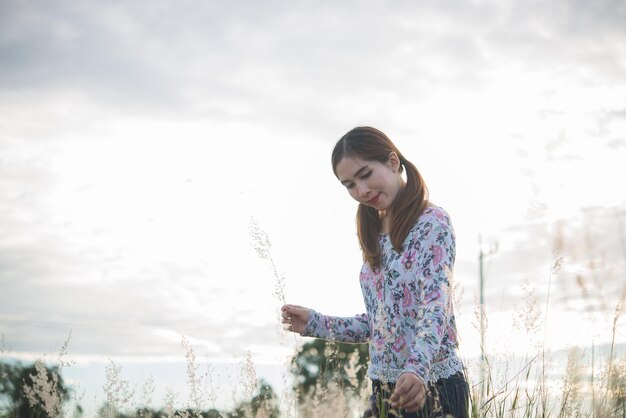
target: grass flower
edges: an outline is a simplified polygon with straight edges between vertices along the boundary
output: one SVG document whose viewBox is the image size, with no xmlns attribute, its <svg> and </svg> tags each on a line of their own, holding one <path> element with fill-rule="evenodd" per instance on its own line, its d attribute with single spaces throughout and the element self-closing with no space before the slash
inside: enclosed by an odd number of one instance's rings
<svg viewBox="0 0 626 418">
<path fill-rule="evenodd" d="M 533 346 L 538 346 L 539 342 L 539 338 L 538 334 L 542 321 L 542 314 L 539 305 L 535 289 L 527 280 L 522 286 L 523 296 L 522 303 L 514 305 L 513 326 L 520 331 L 524 331 L 526 336 L 530 339 Z"/>
<path fill-rule="evenodd" d="M 49 418 L 63 417 L 62 403 L 62 399 L 58 389 L 58 375 L 53 373 L 52 376 L 48 376 L 48 371 L 43 361 L 44 360 L 38 359 L 35 364 L 36 373 L 29 376 L 32 380 L 32 385 L 24 384 L 23 390 L 31 407 L 41 406 Z"/>
<path fill-rule="evenodd" d="M 273 294 L 282 304 L 286 304 L 285 289 L 286 278 L 279 274 L 271 253 L 271 247 L 272 245 L 268 234 L 257 223 L 254 218 L 251 218 L 249 226 L 249 231 L 251 239 L 251 244 L 259 257 L 269 262 L 274 276 L 276 280 Z"/>
<path fill-rule="evenodd" d="M 198 367 L 195 354 L 193 348 L 185 336 L 182 337 L 181 345 L 184 349 L 187 366 L 187 381 L 190 389 L 189 400 L 189 406 L 197 412 L 201 411 L 203 407 L 203 402 L 201 394 L 201 380 L 199 375 L 198 377 Z"/>
<path fill-rule="evenodd" d="M 255 392 L 257 388 L 258 384 L 256 369 L 252 360 L 252 356 L 250 351 L 247 351 L 245 357 L 244 361 L 241 366 L 240 371 L 240 386 L 241 386 L 244 399 L 250 399 Z"/>
<path fill-rule="evenodd" d="M 107 402 L 104 406 L 102 412 L 105 417 L 116 417 L 125 406 L 129 405 L 134 396 L 134 389 L 132 389 L 129 382 L 121 378 L 121 366 L 117 366 L 111 359 L 105 369 L 106 381 L 103 387 L 106 397 Z"/>
</svg>

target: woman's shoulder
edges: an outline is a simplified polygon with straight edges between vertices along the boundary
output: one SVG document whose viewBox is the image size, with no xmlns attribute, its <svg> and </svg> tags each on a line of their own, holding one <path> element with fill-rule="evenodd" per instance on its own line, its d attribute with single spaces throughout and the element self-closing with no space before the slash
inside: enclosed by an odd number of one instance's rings
<svg viewBox="0 0 626 418">
<path fill-rule="evenodd" d="M 450 216 L 447 211 L 443 208 L 434 204 L 429 202 L 429 203 L 425 210 L 419 217 L 415 225 L 416 229 L 417 228 L 426 223 L 431 224 L 435 224 L 451 226 Z"/>
<path fill-rule="evenodd" d="M 420 216 L 410 232 L 408 239 L 415 245 L 422 242 L 436 240 L 442 235 L 453 237 L 455 236 L 448 212 L 441 207 L 430 203 L 428 206 Z"/>
</svg>

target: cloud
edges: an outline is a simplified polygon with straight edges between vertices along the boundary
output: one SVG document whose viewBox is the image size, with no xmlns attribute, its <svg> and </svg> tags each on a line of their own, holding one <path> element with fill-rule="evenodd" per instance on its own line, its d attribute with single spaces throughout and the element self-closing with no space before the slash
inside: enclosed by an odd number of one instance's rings
<svg viewBox="0 0 626 418">
<path fill-rule="evenodd" d="M 157 147 L 147 148 L 125 142 L 116 147 L 111 141 L 80 143 L 65 141 L 36 141 L 26 144 L 4 142 L 6 164 L 0 165 L 0 190 L 3 196 L 0 228 L 5 232 L 0 242 L 0 330 L 17 350 L 42 353 L 56 350 L 69 329 L 74 329 L 74 347 L 80 352 L 93 355 L 168 355 L 179 348 L 155 331 L 161 328 L 213 342 L 211 350 L 223 356 L 242 346 L 241 341 L 266 342 L 277 324 L 270 290 L 258 295 L 259 286 L 272 289 L 262 272 L 255 272 L 256 280 L 252 287 L 239 277 L 248 277 L 255 265 L 253 251 L 247 244 L 247 208 L 237 202 L 239 180 L 216 184 L 216 176 L 223 175 L 223 165 L 208 165 L 201 146 L 184 150 L 169 141 L 160 152 Z M 225 201 L 236 206 L 218 218 L 212 215 L 217 193 Z M 232 327 L 246 329 L 239 337 L 225 340 L 220 337 Z M 261 305 L 251 308 L 246 303 L 253 295 Z M 176 166 L 174 153 L 180 154 L 182 165 Z M 110 154 L 102 153 L 100 147 L 113 148 Z M 245 269 L 230 269 L 242 263 Z M 196 181 L 186 182 L 190 175 Z M 171 169 L 163 169 L 165 161 Z"/>
<path fill-rule="evenodd" d="M 148 11 L 143 3 L 60 2 L 54 6 L 14 1 L 5 5 L 0 73 L 3 89 L 68 89 L 86 92 L 90 97 L 140 114 L 160 112 L 178 118 L 192 115 L 233 120 L 245 116 L 248 120 L 313 124 L 314 120 L 339 126 L 333 115 L 341 108 L 356 107 L 355 115 L 393 114 L 393 108 L 411 103 L 422 103 L 445 91 L 481 89 L 491 85 L 516 81 L 499 79 L 499 71 L 513 69 L 512 78 L 520 74 L 543 74 L 549 78 L 599 79 L 608 77 L 621 82 L 624 32 L 621 24 L 624 8 L 608 0 L 590 5 L 565 1 L 531 7 L 513 2 L 452 4 L 448 2 L 432 4 L 405 3 L 383 4 L 374 2 L 327 5 L 273 1 L 262 6 L 249 2 L 190 2 L 174 4 L 162 1 L 153 3 Z"/>
<path fill-rule="evenodd" d="M 586 207 L 570 217 L 552 221 L 542 221 L 508 228 L 500 233 L 501 249 L 484 259 L 486 275 L 485 295 L 488 305 L 507 311 L 509 304 L 503 302 L 519 300 L 521 286 L 526 282 L 534 284 L 540 301 L 550 299 L 550 305 L 559 310 L 610 314 L 626 290 L 621 279 L 626 268 L 621 250 L 622 233 L 616 227 L 624 216 L 624 207 L 598 207 Z M 560 267 L 555 268 L 558 259 Z"/>
<path fill-rule="evenodd" d="M 619 1 L 530 3 L 502 2 L 351 2 L 327 4 L 316 2 L 187 1 L 174 3 L 162 0 L 149 2 L 53 2 L 4 1 L 0 6 L 0 225 L 0 286 L 0 324 L 19 350 L 52 352 L 72 326 L 77 350 L 96 355 L 179 355 L 176 332 L 196 339 L 212 356 L 235 352 L 245 344 L 265 345 L 276 332 L 271 277 L 247 252 L 246 227 L 251 210 L 261 212 L 281 238 L 293 294 L 313 298 L 313 292 L 301 283 L 330 284 L 319 276 L 344 273 L 342 256 L 359 260 L 356 240 L 349 255 L 306 243 L 328 239 L 329 217 L 349 211 L 323 188 L 335 181 L 327 168 L 328 146 L 350 127 L 361 123 L 386 125 L 422 164 L 442 196 L 463 213 L 460 230 L 480 230 L 481 216 L 501 227 L 526 215 L 529 195 L 543 208 L 563 200 L 573 208 L 604 197 L 599 194 L 568 200 L 578 186 L 595 183 L 582 164 L 591 159 L 611 162 L 595 168 L 618 178 L 620 153 L 597 152 L 590 135 L 623 151 L 624 7 Z M 533 269 L 544 261 L 536 252 L 551 245 L 545 224 L 516 241 L 516 247 L 499 255 L 505 296 L 515 296 L 510 283 L 522 283 L 527 260 L 534 259 Z M 307 218 L 316 238 L 304 238 L 298 225 Z M 559 159 L 573 155 L 577 161 L 561 164 L 557 175 L 549 155 Z M 302 266 L 327 256 L 330 265 L 303 270 Z M 473 253 L 460 262 L 469 276 L 476 260 Z M 534 184 L 519 179 L 524 164 Z M 339 309 L 357 306 L 358 294 Z M 311 204 L 311 196 L 322 196 L 322 205 Z M 341 235 L 352 238 L 353 231 L 346 226 Z M 563 189 L 562 178 L 577 179 Z M 508 156 L 513 147 L 520 158 Z"/>
</svg>

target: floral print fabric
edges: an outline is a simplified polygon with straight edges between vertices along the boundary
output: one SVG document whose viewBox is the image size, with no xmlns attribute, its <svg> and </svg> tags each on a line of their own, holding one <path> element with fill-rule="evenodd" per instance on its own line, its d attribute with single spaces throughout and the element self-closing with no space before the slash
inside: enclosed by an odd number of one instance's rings
<svg viewBox="0 0 626 418">
<path fill-rule="evenodd" d="M 452 272 L 455 256 L 455 240 L 454 233 L 448 214 L 442 208 L 431 206 L 425 210 L 407 236 L 401 254 L 395 251 L 387 234 L 379 236 L 382 259 L 381 268 L 372 269 L 367 261 L 361 269 L 360 283 L 367 312 L 353 317 L 339 317 L 323 315 L 311 309 L 309 320 L 302 335 L 337 341 L 354 343 L 369 342 L 370 363 L 367 374 L 370 378 L 386 382 L 396 382 L 401 374 L 407 372 L 413 372 L 425 382 L 446 378 L 462 370 L 462 364 L 457 353 L 458 343 L 451 291 Z"/>
</svg>

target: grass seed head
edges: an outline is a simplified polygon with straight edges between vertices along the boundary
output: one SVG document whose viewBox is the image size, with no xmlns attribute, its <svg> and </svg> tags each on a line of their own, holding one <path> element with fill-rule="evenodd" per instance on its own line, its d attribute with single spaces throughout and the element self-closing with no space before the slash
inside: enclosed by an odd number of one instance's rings
<svg viewBox="0 0 626 418">
<path fill-rule="evenodd" d="M 269 252 L 271 248 L 271 243 L 268 233 L 262 229 L 255 220 L 256 219 L 252 218 L 249 225 L 249 232 L 252 240 L 251 244 L 257 253 L 259 257 L 263 259 L 267 259 L 270 254 Z"/>
<path fill-rule="evenodd" d="M 556 253 L 554 255 L 554 260 L 551 271 L 553 275 L 555 275 L 559 273 L 563 265 L 564 261 L 564 257 L 559 255 L 560 254 Z"/>
<path fill-rule="evenodd" d="M 107 416 L 114 416 L 124 407 L 128 405 L 134 396 L 134 389 L 132 389 L 129 382 L 121 378 L 121 366 L 117 366 L 112 360 L 109 360 L 109 364 L 105 367 L 106 381 L 103 387 L 107 400 Z"/>
<path fill-rule="evenodd" d="M 62 400 L 58 388 L 58 377 L 55 373 L 48 377 L 48 372 L 43 360 L 38 359 L 35 364 L 35 374 L 31 375 L 32 383 L 32 387 L 24 383 L 23 389 L 31 408 L 39 405 L 43 408 L 47 415 L 52 418 L 62 417 Z"/>
</svg>

